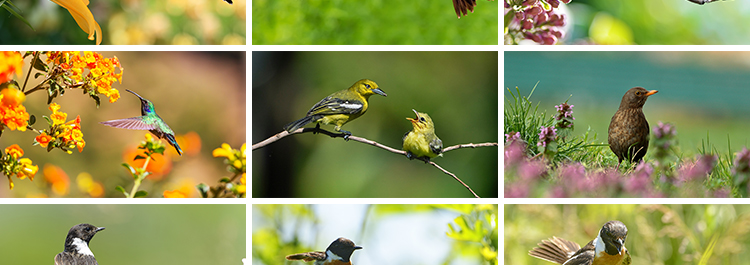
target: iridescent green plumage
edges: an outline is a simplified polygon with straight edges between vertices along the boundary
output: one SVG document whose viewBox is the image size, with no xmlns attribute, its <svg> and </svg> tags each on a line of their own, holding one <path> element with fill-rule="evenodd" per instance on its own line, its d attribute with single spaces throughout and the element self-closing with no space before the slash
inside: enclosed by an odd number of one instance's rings
<svg viewBox="0 0 750 265">
<path fill-rule="evenodd" d="M 142 116 L 101 122 L 103 124 L 111 127 L 136 130 L 147 130 L 159 138 L 167 140 L 175 149 L 180 156 L 182 152 L 180 147 L 175 140 L 174 133 L 164 120 L 156 113 L 153 103 L 130 90 L 125 90 L 137 96 L 141 101 L 141 112 Z"/>
</svg>

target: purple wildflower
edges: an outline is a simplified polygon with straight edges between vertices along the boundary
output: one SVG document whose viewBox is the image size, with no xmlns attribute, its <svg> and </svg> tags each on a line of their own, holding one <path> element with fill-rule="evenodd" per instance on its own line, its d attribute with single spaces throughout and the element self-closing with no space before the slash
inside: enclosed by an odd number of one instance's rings
<svg viewBox="0 0 750 265">
<path fill-rule="evenodd" d="M 530 189 L 529 185 L 526 185 L 518 183 L 512 183 L 514 184 L 506 185 L 504 192 L 504 197 L 507 198 L 525 198 L 529 197 Z"/>
<path fill-rule="evenodd" d="M 527 183 L 530 183 L 535 181 L 543 175 L 546 171 L 546 166 L 544 163 L 534 160 L 536 161 L 526 161 L 519 166 L 517 173 L 521 179 Z"/>
<path fill-rule="evenodd" d="M 734 167 L 732 168 L 732 172 L 734 175 L 741 174 L 750 174 L 750 150 L 747 149 L 747 147 L 743 147 L 743 149 L 738 153 L 737 154 L 734 161 Z"/>
<path fill-rule="evenodd" d="M 572 116 L 573 111 L 572 110 L 573 106 L 575 105 L 570 105 L 566 103 L 561 103 L 563 104 L 557 105 L 554 107 L 556 108 L 558 113 L 555 117 L 557 121 L 557 126 L 560 128 L 571 128 L 572 126 L 572 121 L 576 119 Z"/>
<path fill-rule="evenodd" d="M 654 172 L 654 168 L 649 164 L 643 161 L 638 164 L 633 172 L 630 177 L 625 179 L 622 184 L 625 191 L 630 193 L 637 194 L 644 194 L 650 189 L 652 182 L 651 176 Z"/>
<path fill-rule="evenodd" d="M 547 144 L 555 140 L 556 140 L 556 134 L 557 130 L 554 126 L 546 127 L 542 126 L 540 129 L 539 137 L 539 141 L 536 146 L 541 146 L 546 147 Z"/>
<path fill-rule="evenodd" d="M 511 142 L 520 140 L 521 136 L 520 132 L 511 132 L 507 134 L 505 134 L 505 140 L 506 144 Z"/>
<path fill-rule="evenodd" d="M 517 167 L 524 160 L 525 156 L 525 148 L 524 144 L 520 141 L 512 141 L 505 147 L 504 154 L 504 164 L 506 168 Z"/>
<path fill-rule="evenodd" d="M 717 155 L 702 155 L 693 163 L 687 163 L 682 165 L 678 171 L 678 176 L 677 177 L 679 181 L 686 182 L 692 181 L 700 178 L 707 177 L 711 172 L 718 159 Z"/>
<path fill-rule="evenodd" d="M 559 13 L 557 9 L 561 1 L 567 4 L 572 0 L 546 0 L 552 8 L 546 11 L 543 4 L 538 0 L 527 0 L 517 4 L 511 4 L 506 1 L 504 7 L 505 13 L 514 12 L 514 16 L 508 31 L 516 43 L 515 39 L 526 38 L 538 43 L 548 45 L 557 43 L 564 35 L 561 29 L 566 23 L 566 19 L 565 15 Z"/>
</svg>

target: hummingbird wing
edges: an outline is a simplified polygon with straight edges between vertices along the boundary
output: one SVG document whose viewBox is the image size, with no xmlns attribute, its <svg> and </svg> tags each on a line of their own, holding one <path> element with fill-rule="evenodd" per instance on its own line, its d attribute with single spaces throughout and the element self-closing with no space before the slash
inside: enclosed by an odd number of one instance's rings
<svg viewBox="0 0 750 265">
<path fill-rule="evenodd" d="M 149 124 L 144 121 L 143 117 L 131 117 L 133 118 L 120 119 L 101 122 L 99 123 L 112 127 L 125 129 L 138 130 L 151 130 L 156 129 L 155 124 Z"/>
</svg>

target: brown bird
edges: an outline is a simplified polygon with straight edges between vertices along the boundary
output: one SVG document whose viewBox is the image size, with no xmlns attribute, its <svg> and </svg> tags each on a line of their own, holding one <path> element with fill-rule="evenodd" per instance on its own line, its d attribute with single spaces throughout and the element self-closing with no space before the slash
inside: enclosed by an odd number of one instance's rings
<svg viewBox="0 0 750 265">
<path fill-rule="evenodd" d="M 476 5 L 476 0 L 453 0 L 453 3 L 455 11 L 459 19 L 460 17 L 461 19 L 462 13 L 464 16 L 468 14 L 468 10 L 469 11 L 473 13 L 473 10 Z M 490 1 L 495 1 L 493 0 L 487 0 Z"/>
<path fill-rule="evenodd" d="M 631 265 L 631 259 L 630 255 L 624 244 L 627 237 L 627 227 L 620 221 L 614 220 L 605 223 L 599 232 L 597 238 L 591 241 L 582 248 L 576 243 L 561 238 L 553 237 L 548 240 L 544 240 L 535 248 L 529 252 L 529 255 L 538 258 L 559 264 L 570 265 Z"/>
<path fill-rule="evenodd" d="M 649 91 L 641 87 L 634 87 L 627 91 L 623 97 L 619 107 L 611 120 L 608 131 L 608 142 L 612 151 L 618 158 L 618 168 L 623 159 L 630 161 L 638 162 L 643 158 L 647 151 L 649 142 L 649 134 L 650 128 L 642 109 L 648 97 L 658 92 L 657 90 L 653 90 Z"/>
</svg>

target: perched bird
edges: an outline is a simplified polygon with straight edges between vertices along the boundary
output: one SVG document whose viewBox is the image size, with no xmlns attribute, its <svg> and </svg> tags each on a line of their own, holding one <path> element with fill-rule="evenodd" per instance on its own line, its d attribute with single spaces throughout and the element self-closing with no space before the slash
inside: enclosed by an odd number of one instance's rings
<svg viewBox="0 0 750 265">
<path fill-rule="evenodd" d="M 623 97 L 619 107 L 611 120 L 608 131 L 608 142 L 612 151 L 618 158 L 618 168 L 623 159 L 634 162 L 638 162 L 643 158 L 647 151 L 649 142 L 649 134 L 650 128 L 642 109 L 648 97 L 658 92 L 657 90 L 653 90 L 649 91 L 641 87 L 634 87 L 627 91 Z"/>
<path fill-rule="evenodd" d="M 66 238 L 64 251 L 56 255 L 54 259 L 56 265 L 98 265 L 98 264 L 93 254 L 88 245 L 90 241 L 97 232 L 106 229 L 103 227 L 97 227 L 90 224 L 79 224 L 72 227 L 69 231 Z"/>
<path fill-rule="evenodd" d="M 559 264 L 570 265 L 627 265 L 631 264 L 631 258 L 629 253 L 624 244 L 628 233 L 627 228 L 622 222 L 614 220 L 605 223 L 599 232 L 597 237 L 582 248 L 576 243 L 561 238 L 553 237 L 548 240 L 544 240 L 535 248 L 529 252 L 529 255 L 538 258 Z"/>
<path fill-rule="evenodd" d="M 182 152 L 180 147 L 176 141 L 172 129 L 167 124 L 155 111 L 154 105 L 148 100 L 144 98 L 132 91 L 125 89 L 129 92 L 141 99 L 141 116 L 123 119 L 113 120 L 101 122 L 103 124 L 111 127 L 135 130 L 147 130 L 159 138 L 167 140 L 175 149 L 180 156 Z"/>
<path fill-rule="evenodd" d="M 408 159 L 418 158 L 428 162 L 430 158 L 433 158 L 437 156 L 442 156 L 442 152 L 443 146 L 442 142 L 435 133 L 434 124 L 430 117 L 425 113 L 418 112 L 413 109 L 413 111 L 416 115 L 415 119 L 409 118 L 405 118 L 413 123 L 413 129 L 405 134 L 403 138 L 403 150 L 406 151 Z"/>
<path fill-rule="evenodd" d="M 341 237 L 330 244 L 325 252 L 318 251 L 294 254 L 286 256 L 286 260 L 302 260 L 306 262 L 315 261 L 313 265 L 350 265 L 352 264 L 350 260 L 351 256 L 355 250 L 363 248 L 360 246 L 356 246 L 351 240 Z"/>
<path fill-rule="evenodd" d="M 323 124 L 330 124 L 335 125 L 334 129 L 345 134 L 345 140 L 352 134 L 348 131 L 341 130 L 341 126 L 352 120 L 353 120 L 364 114 L 368 108 L 368 100 L 370 96 L 376 94 L 386 96 L 388 95 L 381 90 L 375 82 L 367 79 L 363 79 L 358 81 L 347 89 L 336 92 L 328 96 L 317 103 L 307 112 L 306 116 L 285 126 L 285 130 L 290 133 L 312 122 Z"/>
<path fill-rule="evenodd" d="M 456 13 L 459 19 L 460 19 L 463 13 L 464 16 L 468 14 L 467 10 L 473 13 L 473 10 L 476 5 L 476 0 L 453 0 L 453 5 Z M 492 0 L 487 0 L 490 1 L 494 1 Z"/>
</svg>

